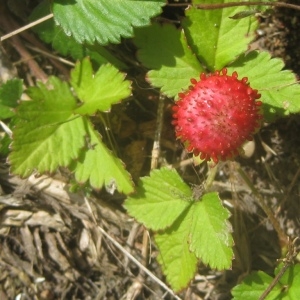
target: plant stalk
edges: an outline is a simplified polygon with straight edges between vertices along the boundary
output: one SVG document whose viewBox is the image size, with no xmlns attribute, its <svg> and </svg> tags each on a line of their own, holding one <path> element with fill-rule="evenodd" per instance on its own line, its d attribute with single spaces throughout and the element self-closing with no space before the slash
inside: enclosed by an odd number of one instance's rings
<svg viewBox="0 0 300 300">
<path fill-rule="evenodd" d="M 192 5 L 195 7 L 199 9 L 205 10 L 209 10 L 220 9 L 239 6 L 255 6 L 260 5 L 265 6 L 280 7 L 293 9 L 298 10 L 300 10 L 300 6 L 298 5 L 288 3 L 280 2 L 275 2 L 255 1 L 242 1 L 240 2 L 230 2 L 226 3 L 210 4 L 198 4 Z M 182 3 L 176 3 L 174 4 L 167 4 L 170 6 L 186 6 L 190 4 Z"/>
<path fill-rule="evenodd" d="M 278 221 L 275 217 L 273 212 L 270 208 L 265 202 L 263 198 L 254 186 L 246 174 L 242 169 L 243 168 L 238 167 L 237 170 L 240 175 L 257 199 L 259 204 L 268 217 L 273 227 L 276 231 L 280 240 L 286 244 L 288 243 L 288 238 L 284 231 L 282 229 Z"/>
</svg>

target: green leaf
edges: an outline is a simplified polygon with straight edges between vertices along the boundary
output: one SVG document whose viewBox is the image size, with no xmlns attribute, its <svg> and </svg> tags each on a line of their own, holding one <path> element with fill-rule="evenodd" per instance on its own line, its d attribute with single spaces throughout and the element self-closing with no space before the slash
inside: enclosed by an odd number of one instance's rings
<svg viewBox="0 0 300 300">
<path fill-rule="evenodd" d="M 126 65 L 111 54 L 102 46 L 96 44 L 90 45 L 83 45 L 78 42 L 71 36 L 67 36 L 63 31 L 62 27 L 55 25 L 54 19 L 50 19 L 32 28 L 39 36 L 43 41 L 47 43 L 51 43 L 53 48 L 54 49 L 64 56 L 71 55 L 73 59 L 82 59 L 86 56 L 90 56 L 92 61 L 100 65 L 104 63 L 110 63 L 120 69 L 125 69 Z M 51 13 L 50 6 L 50 2 L 47 0 L 45 0 L 38 5 L 30 16 L 30 20 L 33 21 L 37 20 Z"/>
<path fill-rule="evenodd" d="M 128 198 L 125 202 L 125 206 L 129 213 L 139 221 L 149 228 L 155 230 L 161 230 L 154 235 L 156 243 L 160 252 L 158 260 L 162 266 L 163 271 L 174 290 L 178 291 L 185 287 L 193 277 L 196 270 L 197 262 L 197 258 L 201 259 L 205 263 L 209 264 L 214 268 L 222 269 L 230 267 L 233 257 L 233 253 L 232 249 L 233 241 L 231 233 L 232 229 L 228 220 L 230 213 L 223 207 L 217 193 L 211 193 L 204 195 L 202 199 L 197 201 L 192 198 L 192 190 L 184 183 L 175 170 L 171 170 L 167 168 L 162 169 L 152 171 L 149 177 L 142 178 L 138 186 L 136 194 Z"/>
<path fill-rule="evenodd" d="M 11 142 L 11 140 L 8 134 L 5 134 L 4 136 L 0 138 L 0 155 L 4 157 L 8 156 L 8 155 L 10 151 L 9 147 Z"/>
<path fill-rule="evenodd" d="M 243 299 L 252 300 L 257 300 L 269 286 L 273 279 L 272 277 L 261 271 L 257 272 L 253 272 L 244 279 L 242 283 L 234 287 L 232 291 L 233 299 L 236 300 L 245 300 Z M 267 297 L 266 299 L 268 300 L 283 299 L 279 297 L 281 291 L 279 286 L 275 286 L 275 287 Z"/>
<path fill-rule="evenodd" d="M 11 145 L 12 140 L 9 134 L 5 133 L 0 139 L 0 155 L 2 155 L 4 157 L 8 157 L 9 154 L 11 150 L 10 147 L 10 143 Z M 13 116 L 9 121 L 8 126 L 10 129 L 14 128 L 17 122 L 19 121 L 17 117 Z"/>
<path fill-rule="evenodd" d="M 88 137 L 89 149 L 85 150 L 82 155 L 73 167 L 75 171 L 75 179 L 82 184 L 88 181 L 93 188 L 100 189 L 104 185 L 109 192 L 113 193 L 115 189 L 122 193 L 128 194 L 133 192 L 133 183 L 130 176 L 124 167 L 121 161 L 112 154 L 110 150 L 108 150 L 102 142 L 100 135 L 93 128 L 91 123 L 87 121 L 86 125 Z"/>
<path fill-rule="evenodd" d="M 295 300 L 300 299 L 300 264 L 296 264 L 289 267 L 288 268 L 271 291 L 269 295 L 264 299 L 269 300 Z M 234 296 L 234 300 L 241 300 L 245 299 L 254 300 L 258 299 L 269 286 L 273 280 L 273 278 L 261 271 L 257 272 L 254 272 L 246 277 L 241 284 L 237 285 L 232 291 L 232 295 Z M 281 270 L 284 264 L 280 264 L 277 268 L 275 274 L 276 276 Z"/>
<path fill-rule="evenodd" d="M 284 296 L 286 300 L 290 299 L 295 300 L 300 299 L 300 288 L 299 290 L 300 282 L 300 265 L 299 263 L 289 267 L 279 281 L 281 286 L 281 291 L 284 291 L 283 296 Z M 282 263 L 276 270 L 276 275 L 279 273 L 282 268 Z"/>
<path fill-rule="evenodd" d="M 165 4 L 165 0 L 124 0 L 120 1 L 102 0 L 76 0 L 53 0 L 53 10 L 55 22 L 60 25 L 68 36 L 72 35 L 76 41 L 81 43 L 85 42 L 92 44 L 96 41 L 103 45 L 110 43 L 120 43 L 121 37 L 128 38 L 133 35 L 133 27 L 139 27 L 149 25 L 151 18 L 161 13 L 161 7 Z"/>
<path fill-rule="evenodd" d="M 58 166 L 68 166 L 70 162 L 78 157 L 80 150 L 84 145 L 84 140 L 85 130 L 82 118 L 73 114 L 73 111 L 76 107 L 76 102 L 67 84 L 62 82 L 57 78 L 51 77 L 47 84 L 38 83 L 38 87 L 30 88 L 27 93 L 31 97 L 32 101 L 25 101 L 20 104 L 17 113 L 19 120 L 13 131 L 12 151 L 9 156 L 9 160 L 11 164 L 11 171 L 22 176 L 28 176 L 35 170 L 41 173 L 48 171 L 52 172 L 56 170 Z"/>
<path fill-rule="evenodd" d="M 286 116 L 292 113 L 300 113 L 300 104 L 298 100 L 300 97 L 300 86 L 297 82 L 295 74 L 287 70 L 283 70 L 284 64 L 282 60 L 277 58 L 271 58 L 270 54 L 266 52 L 261 52 L 253 51 L 246 55 L 243 55 L 236 61 L 228 67 L 229 74 L 236 70 L 240 79 L 243 77 L 248 77 L 251 87 L 258 90 L 261 95 L 261 100 L 263 103 L 264 118 L 266 122 L 271 122 L 278 118 Z"/>
<path fill-rule="evenodd" d="M 13 110 L 17 105 L 22 93 L 22 81 L 18 79 L 13 79 L 8 81 L 0 87 L 0 120 L 3 119 L 10 118 L 16 114 Z"/>
<path fill-rule="evenodd" d="M 120 73 L 116 68 L 111 65 L 102 65 L 98 71 L 93 75 L 93 71 L 92 66 L 88 58 L 85 58 L 82 62 L 78 62 L 71 73 L 71 83 L 79 98 L 84 103 L 75 111 L 79 114 L 86 114 L 90 115 L 94 114 L 97 110 L 104 111 L 110 110 L 112 104 L 114 104 L 129 96 L 131 92 L 130 87 L 130 81 L 124 81 L 124 74 Z"/>
<path fill-rule="evenodd" d="M 157 24 L 152 24 L 154 25 L 145 28 L 137 29 L 135 36 L 134 41 L 138 48 L 140 48 L 138 55 L 139 60 L 147 67 L 153 69 L 148 73 L 148 77 L 152 85 L 157 87 L 161 87 L 162 92 L 171 97 L 175 96 L 184 89 L 188 88 L 191 78 L 198 77 L 203 70 L 199 62 L 189 47 L 184 36 L 183 32 L 170 25 L 161 26 Z"/>
<path fill-rule="evenodd" d="M 194 252 L 198 258 L 200 258 L 204 263 L 209 264 L 212 268 L 223 269 L 229 268 L 231 265 L 233 257 L 233 241 L 231 233 L 232 229 L 228 219 L 230 215 L 229 211 L 223 207 L 217 193 L 210 193 L 204 195 L 200 201 L 195 203 L 191 209 L 193 210 L 192 214 L 193 214 L 190 230 L 190 250 Z"/>
<path fill-rule="evenodd" d="M 130 197 L 126 200 L 124 205 L 130 215 L 131 215 L 150 229 L 157 230 L 164 229 L 173 224 L 178 217 L 185 212 L 187 208 L 191 205 L 192 197 L 192 193 L 189 187 L 185 184 L 176 171 L 166 168 L 152 171 L 149 177 L 142 178 L 137 188 L 136 194 Z"/>
<path fill-rule="evenodd" d="M 257 27 L 257 21 L 253 18 L 239 19 L 235 20 L 230 18 L 232 16 L 240 12 L 245 10 L 245 7 L 234 7 L 223 9 L 212 10 L 200 9 L 190 6 L 186 12 L 186 18 L 183 22 L 183 27 L 189 43 L 199 58 L 201 62 L 205 64 L 210 71 L 221 69 L 234 60 L 242 53 L 247 50 L 249 42 L 255 37 L 255 30 Z M 213 4 L 231 2 L 231 0 L 199 0 L 192 3 L 196 4 L 200 3 L 203 4 Z"/>
<path fill-rule="evenodd" d="M 190 228 L 192 221 L 192 213 L 189 212 L 181 215 L 170 228 L 165 231 L 155 235 L 155 241 L 159 249 L 159 254 L 157 258 L 162 267 L 163 272 L 166 276 L 167 280 L 175 291 L 177 292 L 186 287 L 193 278 L 197 269 L 197 259 L 194 253 L 189 250 L 189 238 Z"/>
</svg>

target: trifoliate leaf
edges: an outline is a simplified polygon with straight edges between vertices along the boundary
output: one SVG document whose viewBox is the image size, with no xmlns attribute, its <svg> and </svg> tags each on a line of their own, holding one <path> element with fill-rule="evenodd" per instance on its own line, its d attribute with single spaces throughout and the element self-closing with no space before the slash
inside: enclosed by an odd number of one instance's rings
<svg viewBox="0 0 300 300">
<path fill-rule="evenodd" d="M 188 282 L 192 279 L 196 270 L 197 258 L 208 264 L 212 267 L 219 269 L 229 268 L 233 257 L 233 253 L 232 249 L 233 241 L 231 234 L 232 229 L 228 220 L 230 213 L 223 207 L 217 193 L 211 193 L 204 195 L 202 199 L 194 200 L 191 189 L 184 183 L 175 170 L 171 170 L 167 168 L 152 171 L 149 177 L 142 178 L 138 186 L 136 194 L 128 198 L 125 202 L 125 206 L 129 213 L 148 228 L 160 231 L 155 234 L 155 239 L 160 253 L 158 259 L 167 278 L 173 289 L 177 291 L 187 286 Z"/>
<path fill-rule="evenodd" d="M 174 223 L 174 222 L 181 214 L 185 213 L 186 209 L 191 205 L 192 198 L 192 193 L 189 187 L 185 184 L 176 171 L 167 168 L 151 171 L 150 177 L 146 177 L 142 178 L 137 188 L 136 194 L 128 198 L 125 202 L 125 207 L 128 211 L 128 213 L 149 228 L 155 230 L 164 229 Z"/>
<path fill-rule="evenodd" d="M 8 81 L 0 87 L 0 120 L 2 119 L 11 118 L 15 114 L 13 110 L 17 105 L 18 103 L 16 102 L 20 99 L 22 92 L 22 81 L 18 79 L 13 79 Z"/>
<path fill-rule="evenodd" d="M 100 136 L 93 128 L 91 123 L 87 121 L 86 125 L 88 137 L 88 149 L 84 151 L 79 159 L 73 168 L 75 171 L 75 179 L 82 184 L 88 181 L 93 188 L 99 189 L 105 186 L 110 193 L 113 193 L 115 189 L 122 193 L 128 194 L 133 192 L 133 183 L 129 174 L 124 168 L 124 166 L 120 160 L 113 155 L 109 149 L 103 144 Z"/>
<path fill-rule="evenodd" d="M 134 40 L 135 44 L 140 48 L 138 55 L 139 60 L 147 67 L 153 69 L 148 73 L 148 77 L 152 85 L 157 87 L 161 87 L 162 92 L 171 97 L 175 96 L 184 89 L 187 89 L 190 83 L 190 78 L 198 78 L 200 74 L 203 70 L 199 62 L 187 44 L 186 40 L 182 31 L 178 30 L 173 26 L 169 25 L 161 26 L 157 24 L 152 24 L 154 25 L 144 28 L 137 29 Z"/>
<path fill-rule="evenodd" d="M 111 54 L 102 46 L 96 44 L 90 45 L 83 45 L 78 42 L 71 36 L 67 36 L 63 31 L 62 27 L 55 25 L 54 19 L 50 19 L 32 28 L 39 36 L 43 41 L 47 43 L 51 43 L 53 48 L 54 49 L 64 56 L 71 55 L 74 60 L 82 59 L 86 56 L 90 57 L 92 61 L 100 65 L 104 63 L 110 63 L 120 69 L 126 68 L 126 65 Z M 43 17 L 51 13 L 50 6 L 50 2 L 47 0 L 45 0 L 38 5 L 30 16 L 30 20 L 34 21 Z"/>
<path fill-rule="evenodd" d="M 116 68 L 111 65 L 102 65 L 98 71 L 93 75 L 93 71 L 92 66 L 88 58 L 85 58 L 82 62 L 78 62 L 71 73 L 71 83 L 78 97 L 83 103 L 76 111 L 76 113 L 86 115 L 84 114 L 93 115 L 97 110 L 102 111 L 106 111 L 110 110 L 112 104 L 114 104 L 129 96 L 131 92 L 130 87 L 130 83 L 131 82 L 124 80 L 124 74 L 120 73 Z"/>
<path fill-rule="evenodd" d="M 284 300 L 293 300 L 300 299 L 300 264 L 298 264 L 289 266 L 283 275 L 272 289 L 269 295 L 264 299 L 269 300 L 281 299 Z M 233 288 L 232 293 L 234 300 L 241 300 L 245 299 L 254 300 L 259 299 L 272 282 L 273 278 L 261 271 L 257 272 L 254 272 L 245 278 L 242 283 Z M 280 272 L 283 266 L 281 263 L 277 269 L 276 268 L 275 275 L 276 275 Z"/>
<path fill-rule="evenodd" d="M 296 81 L 296 76 L 291 71 L 283 70 L 284 64 L 282 60 L 277 58 L 271 58 L 270 54 L 266 52 L 261 52 L 253 51 L 246 55 L 242 55 L 239 59 L 228 67 L 228 72 L 231 73 L 236 70 L 240 78 L 247 77 L 252 88 L 257 89 L 261 95 L 261 101 L 263 102 L 264 118 L 266 122 L 271 122 L 278 118 L 286 116 L 292 113 L 300 113 L 300 103 L 298 99 L 300 98 L 300 86 Z"/>
<path fill-rule="evenodd" d="M 210 71 L 221 69 L 229 63 L 235 60 L 237 56 L 247 50 L 249 42 L 255 37 L 255 30 L 257 27 L 257 21 L 253 18 L 239 19 L 235 20 L 230 18 L 232 16 L 248 8 L 246 7 L 233 7 L 224 9 L 212 10 L 199 9 L 191 6 L 186 10 L 186 18 L 183 22 L 183 27 L 187 36 L 188 42 L 202 63 L 205 64 Z M 198 0 L 192 3 L 211 4 L 211 0 Z M 214 0 L 213 4 L 230 2 L 232 0 Z"/>
<path fill-rule="evenodd" d="M 161 13 L 161 7 L 165 4 L 166 0 L 124 0 L 120 1 L 102 0 L 79 0 L 75 1 L 71 0 L 53 0 L 53 10 L 55 22 L 62 27 L 65 33 L 69 36 L 73 36 L 75 40 L 81 43 L 86 42 L 92 44 L 96 41 L 103 45 L 110 43 L 120 43 L 121 37 L 128 38 L 133 35 L 133 27 L 141 27 L 149 24 L 151 17 L 155 16 Z"/>
<path fill-rule="evenodd" d="M 39 83 L 37 87 L 30 88 L 27 93 L 31 97 L 32 101 L 25 101 L 20 104 L 17 113 L 18 121 L 13 133 L 12 151 L 9 156 L 11 167 L 11 171 L 22 176 L 28 176 L 35 170 L 41 173 L 48 171 L 51 172 L 55 171 L 58 166 L 68 166 L 70 162 L 78 157 L 80 150 L 84 145 L 84 141 L 85 129 L 82 118 L 78 115 L 74 115 L 73 112 L 76 107 L 76 102 L 67 84 L 60 81 L 58 78 L 52 77 L 47 84 Z"/>
<path fill-rule="evenodd" d="M 159 254 L 157 258 L 162 267 L 163 272 L 166 276 L 168 282 L 171 286 L 173 290 L 177 292 L 186 287 L 193 278 L 197 268 L 197 259 L 194 253 L 189 250 L 189 239 L 190 227 L 192 223 L 192 215 L 189 211 L 188 213 L 182 214 L 168 230 L 155 234 L 155 242 L 159 249 Z"/>
<path fill-rule="evenodd" d="M 223 269 L 229 268 L 231 265 L 233 257 L 233 239 L 231 234 L 232 228 L 228 220 L 230 214 L 228 210 L 223 207 L 217 193 L 210 193 L 204 195 L 201 200 L 197 202 L 191 207 L 192 219 L 191 227 L 189 228 L 190 232 L 190 250 L 205 263 L 210 265 L 212 268 Z"/>
</svg>

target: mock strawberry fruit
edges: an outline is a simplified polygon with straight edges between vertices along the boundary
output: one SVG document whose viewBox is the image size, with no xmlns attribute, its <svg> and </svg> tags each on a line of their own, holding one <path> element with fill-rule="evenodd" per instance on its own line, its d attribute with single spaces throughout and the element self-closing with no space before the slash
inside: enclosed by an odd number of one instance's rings
<svg viewBox="0 0 300 300">
<path fill-rule="evenodd" d="M 231 76 L 227 74 L 227 69 L 224 68 L 221 72 L 217 71 L 211 75 L 201 74 L 199 82 L 195 79 L 191 79 L 192 84 L 186 92 L 178 94 L 180 98 L 173 107 L 173 124 L 175 125 L 176 137 L 180 139 L 185 145 L 188 151 L 194 153 L 197 157 L 200 153 L 200 159 L 210 160 L 211 159 L 216 163 L 220 160 L 226 160 L 238 155 L 244 142 L 251 140 L 253 135 L 260 125 L 262 117 L 260 110 L 262 102 L 257 100 L 261 96 L 257 90 L 251 88 L 246 77 L 239 80 L 237 72 L 233 72 Z"/>
</svg>

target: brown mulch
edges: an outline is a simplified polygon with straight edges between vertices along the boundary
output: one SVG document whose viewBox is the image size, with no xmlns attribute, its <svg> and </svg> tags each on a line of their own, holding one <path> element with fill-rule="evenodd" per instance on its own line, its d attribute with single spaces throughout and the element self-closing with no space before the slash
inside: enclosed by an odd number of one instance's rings
<svg viewBox="0 0 300 300">
<path fill-rule="evenodd" d="M 174 299 L 170 294 L 165 295 L 165 290 L 147 276 L 143 275 L 138 267 L 114 244 L 103 233 L 102 229 L 136 258 L 143 263 L 143 228 L 134 222 L 125 212 L 122 206 L 124 196 L 117 194 L 111 195 L 105 192 L 94 192 L 87 196 L 80 192 L 68 193 L 68 172 L 62 169 L 53 177 L 44 175 L 21 179 L 9 174 L 5 158 L 1 158 L 0 168 L 0 299 L 84 299 L 132 299 L 137 292 L 136 299 Z M 217 272 L 200 263 L 198 274 L 188 289 L 179 295 L 183 299 L 230 299 L 230 289 L 252 270 L 262 270 L 272 275 L 277 259 L 281 257 L 282 244 L 249 188 L 240 177 L 237 169 L 241 166 L 270 207 L 275 210 L 276 216 L 285 232 L 294 237 L 300 236 L 300 203 L 299 199 L 300 173 L 300 117 L 295 115 L 264 126 L 255 140 L 256 150 L 250 158 L 238 158 L 236 162 L 223 163 L 220 167 L 214 186 L 227 207 L 231 209 L 236 247 L 232 270 L 224 272 Z M 159 96 L 158 91 L 150 87 L 144 79 L 145 70 L 133 66 L 128 75 L 133 82 L 133 97 L 129 103 L 117 105 L 111 112 L 112 128 L 120 153 L 134 179 L 148 175 L 151 162 L 151 153 L 156 127 L 156 113 Z M 300 12 L 286 9 L 278 9 L 268 15 L 260 18 L 260 27 L 253 47 L 270 51 L 273 56 L 283 58 L 287 69 L 292 69 L 300 78 Z M 44 81 L 50 75 L 54 74 L 63 78 L 68 78 L 69 67 L 34 52 L 25 46 L 25 42 L 49 52 L 49 48 L 38 40 L 32 33 L 28 32 L 4 42 L 1 56 L 0 75 L 8 72 L 16 77 L 16 69 L 27 85 L 33 84 L 37 78 Z M 190 159 L 174 138 L 173 128 L 170 123 L 172 100 L 165 100 L 161 161 L 177 162 Z M 1 35 L 21 26 L 26 22 L 24 18 L 38 1 L 28 1 L 26 6 L 16 11 L 16 4 L 26 1 L 13 0 L 4 10 L 4 4 L 0 4 L 0 29 Z M 200 184 L 205 176 L 205 168 L 188 165 L 179 166 L 178 170 L 188 184 Z M 150 261 L 146 267 L 164 281 L 160 268 L 155 259 L 157 251 L 153 244 Z M 135 55 L 129 41 L 124 47 L 133 60 Z M 298 4 L 298 0 L 288 2 Z"/>
</svg>

